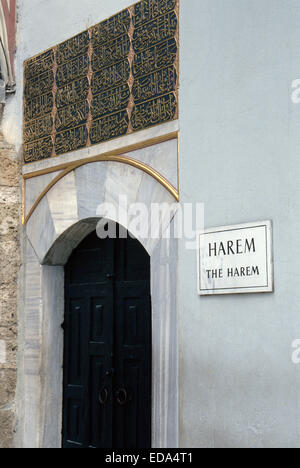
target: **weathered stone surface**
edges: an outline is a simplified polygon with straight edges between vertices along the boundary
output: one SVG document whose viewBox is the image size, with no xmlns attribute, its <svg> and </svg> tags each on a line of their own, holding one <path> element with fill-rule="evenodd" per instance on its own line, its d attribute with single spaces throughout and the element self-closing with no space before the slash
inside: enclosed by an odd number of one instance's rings
<svg viewBox="0 0 300 468">
<path fill-rule="evenodd" d="M 11 411 L 0 411 L 0 449 L 3 448 L 12 448 L 13 446 L 14 428 L 14 413 Z"/>
<path fill-rule="evenodd" d="M 3 139 L 3 135 L 4 134 L 0 133 L 0 151 L 7 150 L 14 153 L 15 154 L 14 146 L 11 144 L 7 142 Z"/>
<path fill-rule="evenodd" d="M 0 409 L 10 404 L 14 401 L 15 394 L 16 380 L 16 369 L 1 369 L 0 372 Z M 0 429 L 0 434 L 1 432 L 1 427 Z"/>
<path fill-rule="evenodd" d="M 20 189 L 19 185 L 20 173 L 20 165 L 13 147 L 5 142 L 0 133 L 0 448 L 9 448 L 13 446 L 14 430 L 14 404 L 16 385 L 17 327 L 17 281 L 20 264 L 19 245 L 20 203 Z"/>
<path fill-rule="evenodd" d="M 18 233 L 19 217 L 18 218 L 19 211 L 19 207 L 15 205 L 4 204 L 0 204 L 0 241 L 2 241 L 1 237 L 8 235 L 15 235 Z"/>
<path fill-rule="evenodd" d="M 16 323 L 17 301 L 17 289 L 12 289 L 9 283 L 0 284 L 0 323 L 2 327 L 8 327 Z"/>
<path fill-rule="evenodd" d="M 0 163 L 0 186 L 18 186 L 19 182 L 19 166 L 18 161 L 14 160 L 13 161 L 10 157 L 2 155 L 1 153 Z M 1 148 L 0 151 L 1 152 Z"/>
<path fill-rule="evenodd" d="M 0 263 L 1 267 L 0 274 L 0 285 L 16 283 L 19 265 L 19 257 L 16 251 L 16 243 L 15 239 L 11 240 L 4 240 L 0 239 Z"/>
<path fill-rule="evenodd" d="M 10 204 L 10 205 L 19 203 L 19 194 L 15 187 L 11 186 L 12 187 L 6 186 L 0 186 L 0 203 L 3 204 Z"/>
</svg>

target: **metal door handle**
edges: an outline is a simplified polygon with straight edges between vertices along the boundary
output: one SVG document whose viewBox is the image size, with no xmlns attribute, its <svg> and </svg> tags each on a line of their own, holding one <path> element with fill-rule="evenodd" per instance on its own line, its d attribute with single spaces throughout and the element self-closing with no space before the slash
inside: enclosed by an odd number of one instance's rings
<svg viewBox="0 0 300 468">
<path fill-rule="evenodd" d="M 115 373 L 115 369 L 113 368 L 109 369 L 107 369 L 105 373 L 105 375 L 109 377 L 114 375 Z"/>
<path fill-rule="evenodd" d="M 127 392 L 125 388 L 121 388 L 116 391 L 116 397 L 117 403 L 121 406 L 125 405 L 127 401 L 127 396 L 128 398 Z"/>
<path fill-rule="evenodd" d="M 104 387 L 104 388 L 101 389 L 99 393 L 99 401 L 101 405 L 105 405 L 108 399 L 108 389 Z"/>
</svg>

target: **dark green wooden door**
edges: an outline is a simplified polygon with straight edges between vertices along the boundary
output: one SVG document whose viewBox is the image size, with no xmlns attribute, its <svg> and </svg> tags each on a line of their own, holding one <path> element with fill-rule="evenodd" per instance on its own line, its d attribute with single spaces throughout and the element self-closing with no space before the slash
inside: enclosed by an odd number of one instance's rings
<svg viewBox="0 0 300 468">
<path fill-rule="evenodd" d="M 151 448 L 151 310 L 150 287 L 150 258 L 139 242 L 131 238 L 99 240 L 94 232 L 74 251 L 65 269 L 66 306 L 64 327 L 65 337 L 64 362 L 63 448 Z"/>
</svg>

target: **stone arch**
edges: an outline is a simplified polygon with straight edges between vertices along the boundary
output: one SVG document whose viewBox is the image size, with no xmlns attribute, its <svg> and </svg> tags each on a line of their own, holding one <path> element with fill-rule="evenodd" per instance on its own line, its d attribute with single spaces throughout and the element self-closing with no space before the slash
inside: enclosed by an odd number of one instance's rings
<svg viewBox="0 0 300 468">
<path fill-rule="evenodd" d="M 33 213 L 26 226 L 26 251 L 24 305 L 24 323 L 20 346 L 21 363 L 19 377 L 19 388 L 23 389 L 24 394 L 19 408 L 18 445 L 24 447 L 59 447 L 61 440 L 63 334 L 60 326 L 63 320 L 64 310 L 64 266 L 73 250 L 95 227 L 102 215 L 98 208 L 105 202 L 116 208 L 119 196 L 126 195 L 128 204 L 136 202 L 143 203 L 150 208 L 151 203 L 175 204 L 170 193 L 152 177 L 136 168 L 112 162 L 96 162 L 75 169 L 56 183 L 41 201 Z M 153 343 L 152 435 L 153 447 L 178 447 L 178 392 L 177 359 L 177 243 L 176 239 L 148 238 L 141 240 L 151 259 L 151 276 Z M 162 217 L 161 233 L 171 221 Z M 128 228 L 123 219 L 113 219 Z"/>
<path fill-rule="evenodd" d="M 91 159 L 87 161 L 83 160 L 75 163 L 75 162 L 71 164 L 71 166 L 64 169 L 55 176 L 44 189 L 34 202 L 31 207 L 27 213 L 23 218 L 22 223 L 26 224 L 41 201 L 47 194 L 52 187 L 63 178 L 76 169 L 85 165 L 101 161 L 104 162 L 112 161 L 131 166 L 136 168 L 144 172 L 152 177 L 162 185 L 173 196 L 176 201 L 179 201 L 179 195 L 178 191 L 164 176 L 154 169 L 148 165 L 142 162 L 132 158 L 120 155 L 111 155 L 109 156 L 98 156 Z"/>
<path fill-rule="evenodd" d="M 55 184 L 51 188 L 36 207 L 26 225 L 26 233 L 41 263 L 44 264 L 49 262 L 48 252 L 58 238 L 62 235 L 72 226 L 85 219 L 99 217 L 99 206 L 106 204 L 113 205 L 118 212 L 119 206 L 119 197 L 126 197 L 128 207 L 132 203 L 143 203 L 150 210 L 151 204 L 156 203 L 174 205 L 175 200 L 171 193 L 148 174 L 135 167 L 114 162 L 94 162 L 79 167 L 68 173 Z M 149 253 L 156 247 L 149 237 L 144 246 Z M 121 224 L 127 229 L 126 221 L 122 220 Z M 160 220 L 162 230 L 163 228 L 164 218 Z"/>
</svg>

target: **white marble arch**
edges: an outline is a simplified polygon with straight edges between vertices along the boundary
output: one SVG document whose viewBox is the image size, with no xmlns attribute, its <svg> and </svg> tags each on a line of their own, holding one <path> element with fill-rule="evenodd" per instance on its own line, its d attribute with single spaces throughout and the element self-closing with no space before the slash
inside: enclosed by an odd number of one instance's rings
<svg viewBox="0 0 300 468">
<path fill-rule="evenodd" d="M 59 181 L 42 200 L 30 218 L 24 232 L 24 259 L 22 272 L 24 285 L 23 302 L 20 309 L 19 368 L 17 396 L 17 423 L 16 445 L 20 447 L 53 448 L 61 446 L 63 337 L 62 325 L 64 313 L 64 266 L 74 248 L 92 231 L 103 214 L 98 206 L 105 202 L 110 204 L 111 212 L 106 211 L 105 215 L 129 228 L 130 219 L 115 213 L 120 196 L 127 196 L 128 204 L 134 202 L 145 203 L 149 208 L 152 203 L 163 203 L 167 206 L 176 203 L 169 192 L 150 176 L 136 168 L 110 162 L 100 162 L 85 165 L 75 170 Z M 139 239 L 151 257 L 151 278 L 153 345 L 152 448 L 178 448 L 178 386 L 177 287 L 177 239 L 153 238 Z M 162 216 L 160 223 L 162 233 L 171 222 L 167 217 Z M 123 205 L 123 216 L 128 208 Z"/>
</svg>

